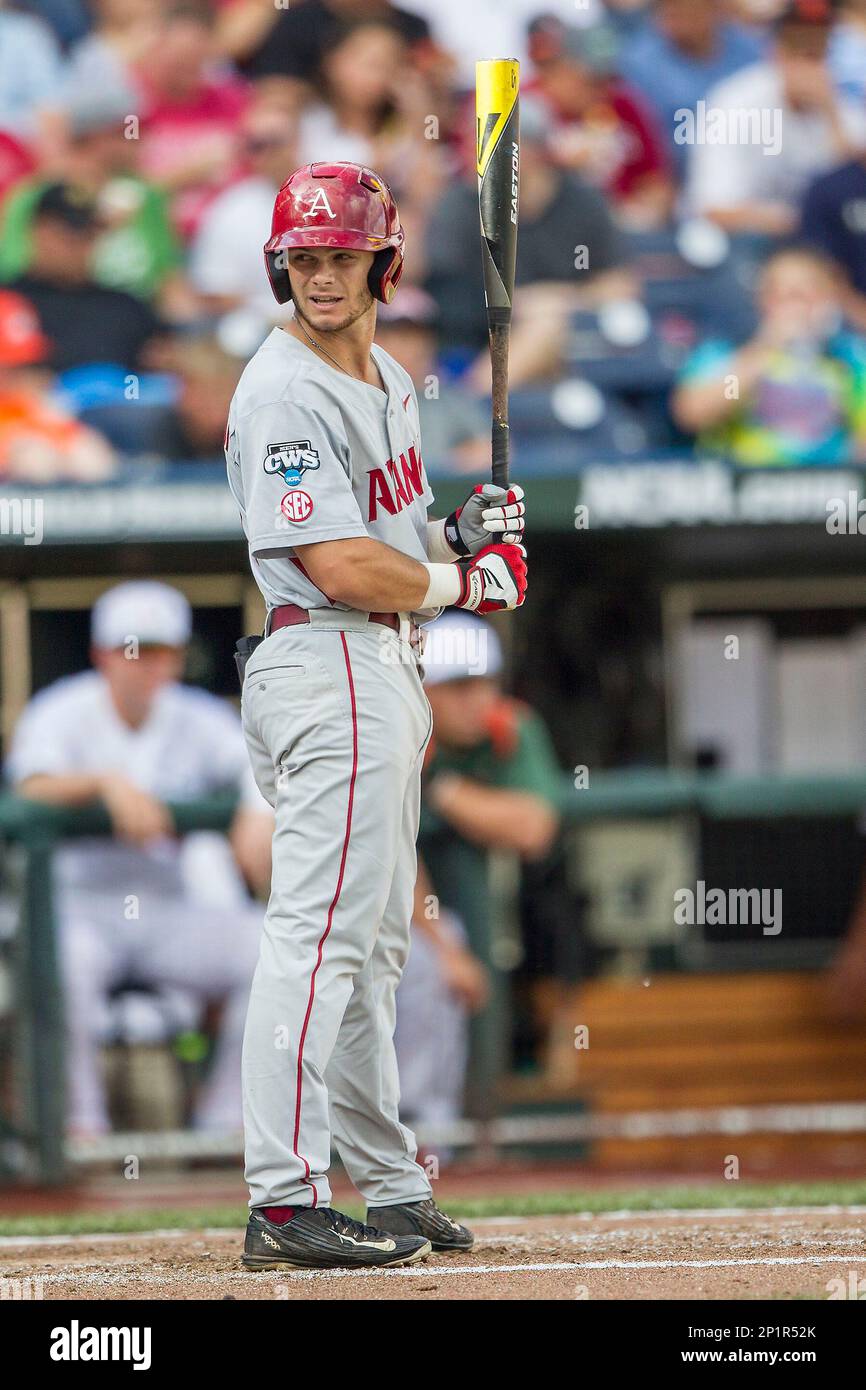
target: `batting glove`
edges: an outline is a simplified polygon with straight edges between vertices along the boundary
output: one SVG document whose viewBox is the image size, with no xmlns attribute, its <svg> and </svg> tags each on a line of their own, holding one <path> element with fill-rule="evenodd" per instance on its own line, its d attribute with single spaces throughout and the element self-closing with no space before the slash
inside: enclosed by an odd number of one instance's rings
<svg viewBox="0 0 866 1390">
<path fill-rule="evenodd" d="M 445 540 L 456 555 L 465 558 L 476 555 L 494 539 L 506 544 L 519 544 L 522 539 L 525 523 L 524 491 L 520 485 L 514 483 L 507 489 L 491 483 L 477 485 L 466 502 L 446 519 L 444 530 Z"/>
<path fill-rule="evenodd" d="M 516 609 L 524 602 L 527 586 L 526 550 L 519 544 L 497 544 L 487 545 L 475 555 L 457 562 L 457 568 L 461 576 L 461 593 L 454 606 L 482 613 Z"/>
</svg>

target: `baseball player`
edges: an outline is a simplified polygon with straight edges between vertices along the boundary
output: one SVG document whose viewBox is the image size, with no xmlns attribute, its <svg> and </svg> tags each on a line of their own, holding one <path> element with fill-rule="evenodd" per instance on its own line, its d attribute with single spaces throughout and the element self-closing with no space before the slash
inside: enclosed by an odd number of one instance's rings
<svg viewBox="0 0 866 1390">
<path fill-rule="evenodd" d="M 387 1266 L 418 1260 L 435 1249 L 469 1250 L 473 1235 L 438 1211 L 412 1135 L 400 1122 L 398 1077 L 393 1044 L 396 989 L 408 951 L 414 882 L 421 763 L 431 731 L 431 715 L 416 658 L 416 626 L 450 604 L 480 611 L 519 607 L 526 590 L 522 490 L 483 486 L 446 520 L 427 521 L 432 495 L 422 462 L 416 397 L 408 374 L 373 341 L 377 303 L 391 300 L 401 275 L 404 237 L 390 190 L 374 172 L 355 164 L 305 165 L 279 190 L 264 258 L 277 301 L 294 301 L 294 317 L 268 337 L 244 371 L 230 409 L 226 437 L 227 473 L 249 544 L 250 566 L 269 608 L 264 638 L 248 658 L 241 713 L 258 788 L 275 810 L 271 891 L 242 1050 L 247 1172 L 251 1209 L 243 1259 L 245 1266 Z M 367 1201 L 367 1225 L 331 1208 L 328 1175 L 332 1137 L 352 1181 Z"/>
</svg>

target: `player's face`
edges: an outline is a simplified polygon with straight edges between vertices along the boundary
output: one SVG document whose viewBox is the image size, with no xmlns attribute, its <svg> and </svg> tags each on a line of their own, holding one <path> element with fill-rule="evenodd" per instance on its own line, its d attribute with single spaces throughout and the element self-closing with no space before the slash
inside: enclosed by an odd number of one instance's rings
<svg viewBox="0 0 866 1390">
<path fill-rule="evenodd" d="M 469 677 L 461 680 L 447 681 L 429 686 L 427 690 L 432 710 L 435 736 L 440 743 L 454 747 L 472 747 L 488 737 L 490 717 L 498 699 L 498 688 L 495 681 L 486 677 Z"/>
<path fill-rule="evenodd" d="M 167 683 L 178 680 L 183 672 L 185 648 L 165 645 L 130 645 L 117 649 L 94 649 L 92 653 L 93 663 L 106 679 L 115 704 L 125 717 L 134 723 L 146 718 L 156 695 Z"/>
<path fill-rule="evenodd" d="M 300 248 L 289 252 L 288 265 L 296 312 L 316 333 L 338 332 L 349 327 L 365 314 L 370 312 L 374 303 L 367 281 L 374 253 L 333 248 Z"/>
<path fill-rule="evenodd" d="M 786 320 L 793 326 L 799 326 L 799 334 L 803 336 L 822 336 L 839 311 L 838 294 L 831 276 L 818 265 L 793 255 L 780 258 L 768 265 L 758 294 L 764 320 Z"/>
</svg>

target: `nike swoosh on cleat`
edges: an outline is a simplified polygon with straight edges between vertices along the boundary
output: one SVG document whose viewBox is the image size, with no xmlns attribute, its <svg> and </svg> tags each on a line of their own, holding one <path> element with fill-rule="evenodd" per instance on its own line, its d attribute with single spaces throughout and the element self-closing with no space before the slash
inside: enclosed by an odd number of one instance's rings
<svg viewBox="0 0 866 1390">
<path fill-rule="evenodd" d="M 361 1248 L 367 1248 L 376 1249 L 385 1252 L 391 1252 L 396 1249 L 396 1244 L 393 1240 L 389 1239 L 380 1242 L 364 1240 L 359 1240 L 353 1237 L 337 1232 L 334 1232 L 340 1240 L 354 1245 Z"/>
</svg>

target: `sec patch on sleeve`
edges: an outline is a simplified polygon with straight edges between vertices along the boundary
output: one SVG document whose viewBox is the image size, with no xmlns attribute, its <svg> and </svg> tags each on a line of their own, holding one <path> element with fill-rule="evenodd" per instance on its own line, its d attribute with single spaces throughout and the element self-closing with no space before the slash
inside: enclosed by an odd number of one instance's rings
<svg viewBox="0 0 866 1390">
<path fill-rule="evenodd" d="M 298 523 L 306 521 L 312 513 L 314 508 L 313 500 L 308 493 L 302 490 L 286 493 L 283 497 L 280 505 L 283 516 L 291 522 Z"/>
<path fill-rule="evenodd" d="M 293 487 L 299 485 L 305 471 L 318 469 L 320 465 L 319 453 L 313 448 L 311 440 L 298 440 L 268 444 L 263 466 L 266 473 L 281 475 L 288 486 Z"/>
</svg>

